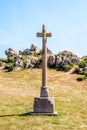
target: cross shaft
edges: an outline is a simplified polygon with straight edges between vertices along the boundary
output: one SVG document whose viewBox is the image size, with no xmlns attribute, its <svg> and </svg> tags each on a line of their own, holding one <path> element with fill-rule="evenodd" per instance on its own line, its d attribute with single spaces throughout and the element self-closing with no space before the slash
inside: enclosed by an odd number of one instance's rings
<svg viewBox="0 0 87 130">
<path fill-rule="evenodd" d="M 37 37 L 42 37 L 42 84 L 41 93 L 41 97 L 48 97 L 48 92 L 44 92 L 42 91 L 47 91 L 47 46 L 46 45 L 47 41 L 47 37 L 51 37 L 52 34 L 51 33 L 47 33 L 44 25 L 43 25 L 42 29 L 42 33 L 37 33 Z"/>
</svg>

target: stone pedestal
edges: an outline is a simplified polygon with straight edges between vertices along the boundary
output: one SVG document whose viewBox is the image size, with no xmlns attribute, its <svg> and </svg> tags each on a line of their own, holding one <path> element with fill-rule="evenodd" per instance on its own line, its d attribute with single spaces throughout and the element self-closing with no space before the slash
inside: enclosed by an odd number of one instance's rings
<svg viewBox="0 0 87 130">
<path fill-rule="evenodd" d="M 41 87 L 40 97 L 48 97 L 49 93 L 48 88 L 46 87 Z"/>
<path fill-rule="evenodd" d="M 34 98 L 34 111 L 30 114 L 43 115 L 55 115 L 56 117 L 57 113 L 57 112 L 54 111 L 54 98 L 49 98 L 51 97 L 47 98 L 45 97 L 41 97 L 39 98 Z"/>
</svg>

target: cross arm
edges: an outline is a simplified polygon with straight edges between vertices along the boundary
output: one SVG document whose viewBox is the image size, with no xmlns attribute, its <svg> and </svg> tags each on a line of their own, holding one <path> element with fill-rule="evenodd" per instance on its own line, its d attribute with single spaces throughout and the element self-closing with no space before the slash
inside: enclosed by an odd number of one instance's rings
<svg viewBox="0 0 87 130">
<path fill-rule="evenodd" d="M 37 33 L 36 36 L 39 37 L 52 37 L 52 33 Z"/>
</svg>

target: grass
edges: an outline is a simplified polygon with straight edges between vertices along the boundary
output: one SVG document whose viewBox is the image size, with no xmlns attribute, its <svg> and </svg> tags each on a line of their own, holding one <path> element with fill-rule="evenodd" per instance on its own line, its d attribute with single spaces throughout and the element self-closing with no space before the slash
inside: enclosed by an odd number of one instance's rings
<svg viewBox="0 0 87 130">
<path fill-rule="evenodd" d="M 70 74 L 68 71 L 67 73 L 63 72 L 55 71 L 57 70 L 48 69 L 48 83 L 49 93 L 50 97 L 54 97 L 55 101 L 55 110 L 58 111 L 59 115 L 57 116 L 31 116 L 26 113 L 33 111 L 33 105 L 34 97 L 39 97 L 41 84 L 41 69 L 35 69 L 23 70 L 16 72 L 12 72 L 6 73 L 1 70 L 3 69 L 0 69 L 0 129 L 3 130 L 86 130 L 87 128 L 87 81 L 78 82 L 76 79 L 79 76 L 75 74 Z"/>
</svg>

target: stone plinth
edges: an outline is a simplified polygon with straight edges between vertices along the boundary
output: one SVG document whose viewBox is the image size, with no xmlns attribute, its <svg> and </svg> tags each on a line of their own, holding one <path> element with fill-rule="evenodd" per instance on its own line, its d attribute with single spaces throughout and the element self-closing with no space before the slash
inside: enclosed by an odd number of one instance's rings
<svg viewBox="0 0 87 130">
<path fill-rule="evenodd" d="M 41 87 L 40 97 L 48 97 L 49 92 L 47 87 Z"/>
<path fill-rule="evenodd" d="M 49 98 L 42 97 L 38 98 L 34 98 L 34 110 L 31 114 L 45 115 L 57 115 L 57 112 L 54 111 L 54 98 Z"/>
</svg>

